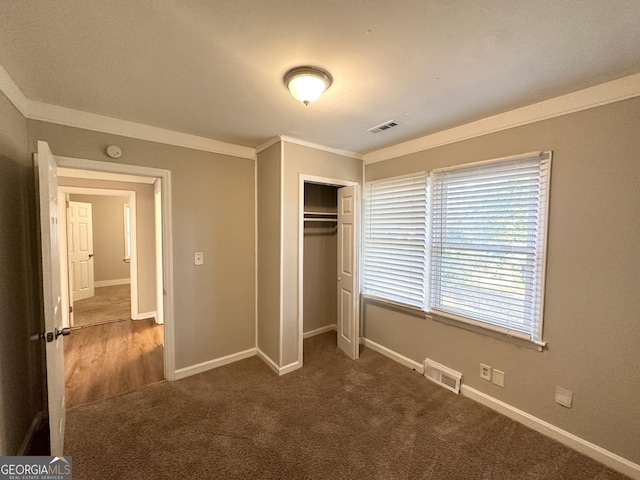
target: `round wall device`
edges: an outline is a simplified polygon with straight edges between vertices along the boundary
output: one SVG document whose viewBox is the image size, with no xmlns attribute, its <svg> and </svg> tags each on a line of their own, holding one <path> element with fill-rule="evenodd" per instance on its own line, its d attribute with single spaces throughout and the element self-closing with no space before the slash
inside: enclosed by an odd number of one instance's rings
<svg viewBox="0 0 640 480">
<path fill-rule="evenodd" d="M 115 145 L 111 145 L 106 148 L 106 152 L 109 157 L 114 158 L 119 158 L 122 156 L 122 152 L 121 148 Z"/>
</svg>

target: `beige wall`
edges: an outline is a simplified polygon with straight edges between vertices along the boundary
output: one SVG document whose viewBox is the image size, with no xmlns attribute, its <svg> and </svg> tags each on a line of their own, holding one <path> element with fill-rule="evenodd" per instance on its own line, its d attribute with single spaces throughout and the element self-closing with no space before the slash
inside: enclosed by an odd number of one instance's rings
<svg viewBox="0 0 640 480">
<path fill-rule="evenodd" d="M 76 178 L 60 177 L 57 183 L 62 186 L 69 186 L 117 190 L 134 191 L 136 195 L 136 206 L 138 270 L 138 313 L 143 314 L 156 311 L 155 254 L 155 210 L 153 185 L 148 184 Z M 121 263 L 127 266 L 122 260 L 122 254 L 118 253 L 115 261 L 119 267 Z M 120 244 L 117 251 L 121 253 Z M 94 242 L 96 236 L 94 230 Z M 126 277 L 130 276 L 127 271 Z"/>
<path fill-rule="evenodd" d="M 463 373 L 464 383 L 600 446 L 634 462 L 640 463 L 640 375 L 636 372 L 640 359 L 640 294 L 640 173 L 638 124 L 640 117 L 640 99 L 634 99 L 548 120 L 366 166 L 366 179 L 370 180 L 539 150 L 553 150 L 553 157 L 544 324 L 544 340 L 548 342 L 548 349 L 542 353 L 499 337 L 478 333 L 441 321 L 419 318 L 371 304 L 365 308 L 364 336 L 418 362 L 428 357 Z M 501 388 L 478 378 L 481 361 L 506 372 L 505 388 Z M 567 409 L 554 403 L 554 389 L 557 384 L 575 392 L 573 408 Z"/>
<path fill-rule="evenodd" d="M 300 209 L 300 175 L 303 174 L 362 183 L 362 161 L 352 158 L 287 142 L 281 142 L 283 150 L 284 167 L 283 202 L 284 215 L 283 234 L 283 250 L 285 254 L 283 261 L 283 355 L 281 366 L 285 366 L 296 362 L 298 358 L 298 340 L 299 336 L 298 305 L 299 239 L 299 224 L 302 213 Z"/>
<path fill-rule="evenodd" d="M 280 364 L 280 299 L 281 231 L 281 147 L 279 143 L 259 153 L 257 163 L 258 257 L 258 318 L 257 345 L 259 349 L 278 365 Z"/>
<path fill-rule="evenodd" d="M 337 323 L 337 236 L 336 223 L 326 222 L 304 222 L 303 310 L 303 332 L 308 332 Z M 305 186 L 305 211 L 337 213 L 337 187 L 308 183 Z"/>
<path fill-rule="evenodd" d="M 37 140 L 48 141 L 55 155 L 131 164 L 171 170 L 172 194 L 175 317 L 175 336 L 176 368 L 182 368 L 255 347 L 255 185 L 254 181 L 255 161 L 150 142 L 37 121 L 28 121 L 30 151 L 34 150 Z M 107 157 L 103 150 L 110 144 L 120 145 L 124 155 L 116 161 Z M 205 265 L 194 266 L 193 255 L 197 250 L 205 253 Z"/>
<path fill-rule="evenodd" d="M 32 420 L 43 407 L 43 372 L 42 365 L 44 344 L 40 342 L 29 342 L 29 336 L 44 329 L 41 312 L 41 289 L 37 277 L 36 223 L 33 161 L 28 149 L 27 132 L 27 121 L 0 92 L 0 329 L 3 333 L 0 337 L 0 455 L 16 455 Z"/>
<path fill-rule="evenodd" d="M 98 282 L 103 281 L 129 279 L 130 275 L 130 268 L 128 263 L 124 262 L 125 247 L 124 230 L 124 206 L 128 201 L 128 197 L 118 197 L 94 195 L 85 195 L 73 194 L 69 197 L 71 201 L 88 203 L 92 204 L 94 280 Z M 59 184 L 61 179 L 59 176 Z"/>
</svg>

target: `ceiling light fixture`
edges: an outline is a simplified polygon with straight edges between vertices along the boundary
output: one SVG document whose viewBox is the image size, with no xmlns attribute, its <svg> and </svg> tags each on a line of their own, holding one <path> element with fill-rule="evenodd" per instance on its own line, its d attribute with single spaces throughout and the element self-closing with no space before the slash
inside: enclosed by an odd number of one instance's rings
<svg viewBox="0 0 640 480">
<path fill-rule="evenodd" d="M 284 82 L 293 97 L 306 105 L 318 99 L 323 92 L 332 84 L 332 78 L 328 71 L 315 67 L 304 66 L 294 68 L 288 71 L 284 77 Z"/>
</svg>

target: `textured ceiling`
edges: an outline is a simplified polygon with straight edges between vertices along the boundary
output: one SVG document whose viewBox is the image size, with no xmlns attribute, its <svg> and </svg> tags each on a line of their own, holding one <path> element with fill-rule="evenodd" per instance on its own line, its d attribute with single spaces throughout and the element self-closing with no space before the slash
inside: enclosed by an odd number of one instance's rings
<svg viewBox="0 0 640 480">
<path fill-rule="evenodd" d="M 332 147 L 363 153 L 631 74 L 640 72 L 640 0 L 540 0 L 527 2 L 510 0 L 328 0 L 324 1 L 190 0 L 60 0 L 32 1 L 0 0 L 0 62 L 29 99 L 234 143 L 255 147 L 280 134 Z M 323 67 L 332 73 L 335 82 L 319 101 L 306 107 L 292 99 L 281 80 L 290 67 L 309 64 Z M 381 134 L 367 133 L 366 129 L 392 119 L 401 125 Z"/>
</svg>

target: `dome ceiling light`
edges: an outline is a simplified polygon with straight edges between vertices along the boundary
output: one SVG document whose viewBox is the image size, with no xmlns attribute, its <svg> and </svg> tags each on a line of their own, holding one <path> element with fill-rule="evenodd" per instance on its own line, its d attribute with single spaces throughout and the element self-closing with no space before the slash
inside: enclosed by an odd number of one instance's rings
<svg viewBox="0 0 640 480">
<path fill-rule="evenodd" d="M 332 83 L 332 78 L 328 71 L 315 67 L 304 66 L 294 68 L 288 71 L 284 77 L 284 83 L 287 87 L 294 98 L 308 106 L 309 103 L 317 100 L 320 96 Z"/>
</svg>

